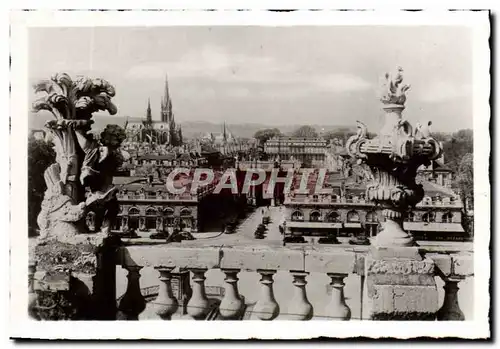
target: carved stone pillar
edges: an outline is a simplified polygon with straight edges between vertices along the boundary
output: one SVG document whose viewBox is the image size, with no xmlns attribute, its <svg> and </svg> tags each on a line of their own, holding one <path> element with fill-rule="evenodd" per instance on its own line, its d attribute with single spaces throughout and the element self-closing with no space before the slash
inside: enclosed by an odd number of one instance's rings
<svg viewBox="0 0 500 349">
<path fill-rule="evenodd" d="M 97 261 L 96 275 L 93 278 L 93 298 L 95 310 L 95 320 L 115 320 L 117 315 L 116 294 L 116 275 L 117 251 L 122 242 L 119 237 L 115 235 L 111 235 L 104 239 L 95 252 Z"/>
<path fill-rule="evenodd" d="M 125 268 L 129 271 L 127 276 L 128 280 L 127 289 L 125 294 L 122 298 L 118 307 L 121 314 L 119 316 L 119 320 L 138 320 L 138 317 L 141 312 L 145 310 L 146 304 L 145 300 L 141 293 L 140 284 L 140 270 L 143 268 L 140 266 L 126 266 Z"/>
<path fill-rule="evenodd" d="M 310 273 L 306 272 L 291 271 L 292 277 L 293 275 L 294 294 L 287 311 L 287 319 L 292 320 L 310 320 L 313 315 L 313 307 L 307 298 L 306 289 L 307 282 L 306 277 Z"/>
<path fill-rule="evenodd" d="M 224 319 L 229 320 L 237 320 L 241 313 L 244 307 L 244 301 L 240 295 L 238 289 L 238 279 L 237 275 L 240 270 L 238 269 L 222 269 L 226 276 L 225 280 L 226 284 L 224 297 L 221 302 L 219 306 L 219 310 L 220 314 Z"/>
<path fill-rule="evenodd" d="M 351 316 L 351 310 L 347 305 L 345 301 L 344 292 L 344 288 L 345 284 L 343 280 L 348 274 L 341 274 L 329 273 L 327 274 L 331 279 L 330 285 L 332 286 L 331 295 L 331 300 L 327 308 L 325 315 L 328 317 L 327 320 L 350 320 Z"/>
<path fill-rule="evenodd" d="M 192 269 L 190 270 L 193 274 L 192 281 L 193 281 L 192 294 L 190 299 L 187 305 L 187 311 L 188 315 L 197 320 L 203 320 L 206 316 L 210 310 L 209 305 L 209 300 L 207 297 L 205 289 L 205 274 L 208 269 Z"/>
<path fill-rule="evenodd" d="M 278 304 L 275 299 L 273 289 L 273 275 L 277 272 L 274 270 L 257 270 L 258 273 L 261 274 L 261 292 L 260 297 L 254 308 L 253 312 L 255 313 L 258 319 L 263 320 L 271 320 L 275 319 L 278 315 L 280 309 Z"/>
<path fill-rule="evenodd" d="M 452 276 L 444 278 L 445 284 L 443 287 L 445 291 L 444 301 L 442 306 L 437 313 L 437 320 L 444 321 L 464 321 L 465 319 L 464 315 L 462 311 L 459 306 L 457 293 L 459 289 L 458 284 L 462 279 L 461 277 Z"/>
<path fill-rule="evenodd" d="M 434 320 L 438 309 L 438 293 L 434 277 L 434 262 L 429 259 L 422 259 L 418 254 L 418 248 L 407 247 L 398 249 L 373 249 L 365 259 L 365 286 L 367 296 L 363 312 L 371 320 Z"/>
<path fill-rule="evenodd" d="M 171 273 L 174 268 L 172 267 L 163 267 L 159 266 L 154 268 L 159 271 L 160 275 L 159 280 L 160 280 L 159 289 L 157 298 L 153 302 L 156 309 L 156 314 L 160 316 L 164 320 L 170 320 L 172 315 L 177 311 L 179 305 L 177 300 L 173 294 L 171 281 L 172 277 Z"/>
</svg>

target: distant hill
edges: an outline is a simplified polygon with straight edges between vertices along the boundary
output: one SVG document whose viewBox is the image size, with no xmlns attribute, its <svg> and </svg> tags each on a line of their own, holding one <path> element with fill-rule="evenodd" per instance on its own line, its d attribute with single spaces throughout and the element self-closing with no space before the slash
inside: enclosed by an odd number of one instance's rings
<svg viewBox="0 0 500 349">
<path fill-rule="evenodd" d="M 296 124 L 283 125 L 277 126 L 253 123 L 242 123 L 240 124 L 226 124 L 226 129 L 236 137 L 248 138 L 252 138 L 255 133 L 259 130 L 267 128 L 279 128 L 283 134 L 290 134 L 302 125 Z M 182 133 L 185 138 L 191 138 L 210 133 L 221 133 L 223 130 L 223 124 L 209 122 L 207 121 L 186 121 L 179 124 L 182 126 Z M 108 124 L 117 124 L 121 126 L 125 124 L 126 116 L 112 116 L 104 114 L 95 114 L 93 118 L 95 122 L 93 126 L 94 130 L 102 129 Z M 43 128 L 45 121 L 52 119 L 51 113 L 41 114 L 30 114 L 29 119 L 29 129 L 39 129 Z M 355 129 L 354 125 L 343 126 L 327 125 L 310 125 L 320 132 L 323 128 L 325 132 L 341 128 Z"/>
</svg>

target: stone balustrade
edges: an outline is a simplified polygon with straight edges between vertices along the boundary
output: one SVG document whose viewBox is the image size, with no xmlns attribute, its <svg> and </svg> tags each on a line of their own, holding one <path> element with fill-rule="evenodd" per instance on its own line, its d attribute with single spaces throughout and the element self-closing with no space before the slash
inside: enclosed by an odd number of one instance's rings
<svg viewBox="0 0 500 349">
<path fill-rule="evenodd" d="M 236 246 L 186 247 L 168 245 L 140 246 L 123 246 L 119 251 L 118 264 L 128 272 L 128 278 L 126 290 L 118 305 L 118 318 L 126 320 L 137 320 L 145 308 L 145 295 L 141 294 L 139 284 L 141 269 L 154 268 L 158 274 L 158 293 L 150 305 L 161 319 L 203 319 L 236 320 L 251 319 L 268 321 L 273 319 L 294 320 L 309 320 L 313 318 L 332 320 L 350 320 L 352 315 L 351 306 L 355 304 L 360 313 L 354 319 L 371 320 L 368 309 L 365 273 L 392 274 L 383 263 L 375 268 L 370 256 L 370 247 L 365 246 L 353 247 L 318 247 L 312 246 L 273 248 L 266 246 Z M 458 284 L 473 275 L 473 253 L 461 253 L 459 249 L 427 246 L 419 249 L 424 260 L 412 264 L 412 268 L 423 268 L 437 279 L 444 282 L 444 298 L 441 305 L 437 305 L 437 295 L 440 287 L 435 283 L 426 285 L 433 294 L 428 306 L 426 297 L 420 298 L 416 290 L 415 306 L 428 307 L 436 320 L 465 320 L 457 299 Z M 317 277 L 329 291 L 329 301 L 316 310 L 308 296 L 308 280 L 312 277 Z M 208 295 L 207 275 L 217 269 L 223 277 L 224 291 L 218 301 Z M 180 271 L 191 276 L 188 297 L 184 300 L 173 292 L 172 276 Z M 250 293 L 256 297 L 256 302 L 250 303 L 240 294 L 239 275 L 253 273 L 256 277 Z M 279 286 L 289 288 L 287 301 L 277 300 L 275 292 L 277 273 L 289 275 L 290 285 Z M 350 306 L 346 303 L 345 280 L 355 274 L 360 292 L 355 300 L 348 294 Z M 395 294 L 382 302 L 390 307 L 400 307 Z M 410 275 L 418 286 L 419 276 Z M 399 269 L 395 273 L 413 273 Z M 412 304 L 404 305 L 409 312 Z"/>
</svg>

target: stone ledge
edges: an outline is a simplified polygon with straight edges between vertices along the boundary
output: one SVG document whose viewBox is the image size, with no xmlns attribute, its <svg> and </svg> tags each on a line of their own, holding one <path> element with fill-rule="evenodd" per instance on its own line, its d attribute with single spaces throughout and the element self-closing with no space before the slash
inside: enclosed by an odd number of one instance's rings
<svg viewBox="0 0 500 349">
<path fill-rule="evenodd" d="M 405 259 L 418 260 L 422 260 L 417 247 L 390 247 L 392 248 L 384 247 L 371 247 L 370 252 L 373 259 Z"/>
<path fill-rule="evenodd" d="M 452 270 L 452 261 L 450 255 L 446 254 L 432 253 L 428 253 L 424 256 L 434 261 L 435 265 L 435 268 L 439 269 L 441 273 L 445 276 L 447 276 L 451 274 Z"/>
<path fill-rule="evenodd" d="M 456 275 L 465 277 L 474 275 L 474 258 L 473 254 L 455 254 L 450 256 L 453 264 L 453 275 Z"/>
<path fill-rule="evenodd" d="M 413 260 L 401 260 L 397 259 L 379 260 L 374 259 L 370 256 L 365 257 L 365 271 L 367 275 L 374 274 L 400 274 L 404 275 L 415 274 L 434 274 L 434 262 L 430 259 L 427 258 L 421 261 Z"/>
<path fill-rule="evenodd" d="M 295 250 L 283 248 L 279 249 L 275 249 L 263 247 L 253 247 L 239 248 L 223 247 L 221 257 L 220 268 L 251 270 L 263 269 L 272 270 L 296 270 L 300 271 L 304 270 L 304 252 L 300 250 Z"/>
<path fill-rule="evenodd" d="M 342 249 L 330 248 L 326 249 L 305 251 L 305 270 L 317 272 L 328 273 L 349 274 L 354 273 L 356 264 L 356 252 L 349 252 Z"/>
<path fill-rule="evenodd" d="M 175 244 L 168 245 L 126 246 L 120 247 L 119 258 L 119 265 L 158 266 L 188 268 L 233 268 L 254 271 L 258 269 L 310 271 L 309 272 L 350 274 L 355 273 L 360 275 L 381 274 L 400 274 L 404 275 L 415 274 L 425 275 L 434 273 L 434 264 L 445 277 L 451 275 L 468 276 L 473 275 L 473 254 L 457 254 L 427 253 L 422 261 L 392 258 L 386 259 L 376 259 L 359 251 L 355 251 L 350 247 L 337 246 L 333 247 L 321 246 L 305 246 L 298 248 L 260 246 L 232 246 L 217 245 L 198 247 Z"/>
<path fill-rule="evenodd" d="M 180 248 L 182 247 L 167 248 L 164 246 L 138 246 L 124 247 L 120 249 L 121 261 L 121 266 L 136 266 L 149 267 L 160 266 L 186 268 L 202 268 L 211 269 L 219 267 L 220 257 L 220 248 L 213 247 L 211 248 Z"/>
</svg>

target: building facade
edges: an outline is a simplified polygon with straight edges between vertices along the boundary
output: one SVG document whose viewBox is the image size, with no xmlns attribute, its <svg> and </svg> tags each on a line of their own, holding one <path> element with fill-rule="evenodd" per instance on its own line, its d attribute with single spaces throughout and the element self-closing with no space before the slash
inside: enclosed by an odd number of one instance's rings
<svg viewBox="0 0 500 349">
<path fill-rule="evenodd" d="M 119 212 L 117 218 L 112 227 L 114 232 L 126 232 L 132 230 L 138 232 L 165 232 L 170 233 L 176 228 L 194 232 L 198 231 L 200 225 L 199 218 L 199 208 L 203 202 L 212 192 L 215 187 L 215 183 L 200 187 L 195 194 L 191 194 L 189 180 L 178 184 L 186 186 L 186 193 L 178 195 L 169 193 L 164 182 L 147 180 L 143 178 L 123 177 L 114 177 L 114 184 L 120 188 L 117 197 L 119 205 Z M 95 215 L 92 211 L 87 216 L 87 225 L 92 232 L 95 228 Z"/>
<path fill-rule="evenodd" d="M 288 160 L 297 160 L 304 164 L 307 167 L 324 167 L 327 147 L 327 141 L 321 138 L 308 138 L 286 137 L 275 137 L 268 140 L 264 145 L 264 151 L 271 159 Z"/>
<path fill-rule="evenodd" d="M 318 236 L 325 237 L 333 235 L 340 237 L 359 236 L 374 237 L 378 232 L 380 223 L 383 219 L 382 210 L 371 202 L 365 200 L 364 192 L 366 187 L 364 184 L 356 184 L 345 178 L 327 182 L 326 186 L 332 189 L 334 193 L 327 195 L 315 195 L 312 190 L 307 194 L 297 194 L 297 188 L 292 188 L 290 193 L 285 199 L 285 234 L 292 236 Z M 426 195 L 423 200 L 408 212 L 404 224 L 404 229 L 411 232 L 417 240 L 466 240 L 468 236 L 462 226 L 462 217 L 463 205 L 458 196 L 446 187 L 430 182 L 422 182 Z M 313 180 L 310 190 L 316 185 Z"/>
</svg>

